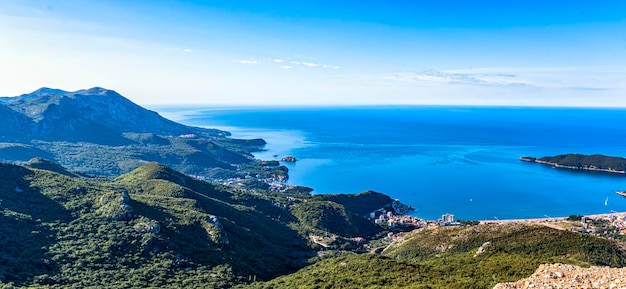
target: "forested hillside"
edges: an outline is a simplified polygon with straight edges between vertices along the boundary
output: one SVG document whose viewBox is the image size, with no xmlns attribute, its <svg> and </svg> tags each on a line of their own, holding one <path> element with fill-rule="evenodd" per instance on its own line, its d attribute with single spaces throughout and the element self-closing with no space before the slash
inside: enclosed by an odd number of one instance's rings
<svg viewBox="0 0 626 289">
<path fill-rule="evenodd" d="M 619 267 L 626 265 L 626 250 L 623 243 L 582 234 L 559 230 L 540 225 L 520 224 L 492 224 L 461 227 L 434 227 L 417 230 L 390 246 L 379 255 L 367 254 L 355 254 L 324 260 L 303 269 L 293 274 L 277 278 L 269 282 L 254 284 L 249 288 L 485 288 L 491 288 L 500 282 L 515 281 L 530 276 L 541 264 L 557 262 L 587 266 L 596 265 Z"/>
<path fill-rule="evenodd" d="M 365 232 L 375 227 L 372 223 L 356 215 L 346 219 L 341 216 L 320 216 L 324 221 L 308 218 L 306 223 L 295 213 L 300 204 L 308 204 L 312 211 L 324 210 L 325 205 L 318 208 L 311 196 L 303 194 L 293 195 L 257 190 L 238 189 L 201 181 L 157 163 L 149 163 L 116 178 L 94 178 L 70 171 L 48 160 L 34 159 L 24 165 L 0 164 L 0 251 L 0 284 L 6 286 L 29 287 L 48 286 L 68 288 L 101 287 L 111 288 L 168 287 L 228 288 L 236 284 L 265 280 L 296 271 L 316 259 L 319 250 L 334 250 L 310 242 L 308 232 L 318 232 L 326 230 L 321 225 L 329 222 L 338 226 Z M 335 232 L 338 242 L 347 242 L 354 232 Z M 348 212 L 342 205 L 328 201 L 327 203 L 342 212 Z"/>
</svg>

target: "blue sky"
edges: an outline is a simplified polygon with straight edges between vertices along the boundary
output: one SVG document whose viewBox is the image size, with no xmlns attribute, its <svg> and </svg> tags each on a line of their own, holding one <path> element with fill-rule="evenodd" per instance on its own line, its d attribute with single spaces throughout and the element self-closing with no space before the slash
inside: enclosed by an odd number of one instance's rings
<svg viewBox="0 0 626 289">
<path fill-rule="evenodd" d="M 11 96 L 29 92 L 43 86 L 71 90 L 100 86 L 115 90 L 140 104 L 330 105 L 363 104 L 443 104 L 476 105 L 585 106 L 626 106 L 626 1 L 271 1 L 82 1 L 0 0 L 0 95 Z"/>
</svg>

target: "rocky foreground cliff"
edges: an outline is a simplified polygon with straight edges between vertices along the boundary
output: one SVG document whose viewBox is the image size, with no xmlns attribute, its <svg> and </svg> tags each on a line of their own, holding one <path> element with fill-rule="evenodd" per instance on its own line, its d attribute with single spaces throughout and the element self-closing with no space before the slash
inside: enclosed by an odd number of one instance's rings
<svg viewBox="0 0 626 289">
<path fill-rule="evenodd" d="M 604 288 L 609 289 L 626 288 L 626 268 L 615 268 L 594 266 L 587 268 L 583 268 L 578 266 L 556 263 L 558 264 L 549 264 L 541 265 L 533 275 L 529 277 L 516 282 L 502 283 L 495 286 L 494 289 L 500 289 L 553 288 L 571 289 L 582 288 Z"/>
</svg>

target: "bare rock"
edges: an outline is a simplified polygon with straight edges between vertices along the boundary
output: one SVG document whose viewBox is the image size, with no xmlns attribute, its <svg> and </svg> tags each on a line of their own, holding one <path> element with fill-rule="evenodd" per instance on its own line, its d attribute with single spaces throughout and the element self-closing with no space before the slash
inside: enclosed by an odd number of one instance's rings
<svg viewBox="0 0 626 289">
<path fill-rule="evenodd" d="M 486 250 L 492 246 L 492 243 L 490 242 L 485 242 L 479 247 L 477 251 L 474 255 L 474 257 L 476 257 L 480 255 L 486 251 Z"/>
<path fill-rule="evenodd" d="M 541 265 L 534 274 L 527 278 L 516 282 L 501 283 L 496 285 L 493 289 L 510 289 L 533 288 L 560 288 L 564 289 L 585 288 L 626 288 L 626 282 L 621 281 L 626 279 L 626 268 L 615 268 L 594 266 L 589 268 L 583 268 L 578 266 L 556 263 L 558 264 L 547 264 Z"/>
<path fill-rule="evenodd" d="M 204 227 L 207 232 L 211 238 L 211 240 L 217 244 L 224 245 L 228 245 L 229 241 L 228 237 L 221 223 L 217 217 L 213 215 L 209 216 L 206 221 L 208 222 L 204 223 Z"/>
<path fill-rule="evenodd" d="M 116 221 L 129 221 L 135 218 L 134 211 L 132 207 L 129 203 L 131 201 L 130 197 L 127 192 L 124 192 L 119 194 L 113 193 L 107 193 L 99 198 L 99 208 L 96 210 L 104 217 L 109 218 Z"/>
<path fill-rule="evenodd" d="M 158 234 L 160 231 L 161 227 L 159 222 L 142 216 L 133 227 L 134 230 L 139 233 L 147 233 Z"/>
</svg>

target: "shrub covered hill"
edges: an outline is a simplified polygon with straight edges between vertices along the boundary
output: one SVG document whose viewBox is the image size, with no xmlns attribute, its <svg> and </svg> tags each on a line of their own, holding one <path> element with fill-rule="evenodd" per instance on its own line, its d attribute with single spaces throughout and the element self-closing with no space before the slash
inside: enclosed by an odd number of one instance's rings
<svg viewBox="0 0 626 289">
<path fill-rule="evenodd" d="M 4 122 L 0 128 L 0 160 L 7 162 L 24 162 L 35 157 L 50 159 L 72 170 L 90 174 L 112 176 L 127 172 L 147 162 L 160 162 L 184 173 L 214 178 L 243 177 L 248 174 L 270 177 L 286 177 L 286 171 L 275 166 L 269 167 L 252 157 L 249 153 L 261 148 L 265 143 L 262 139 L 242 140 L 229 138 L 229 132 L 183 125 L 164 118 L 152 111 L 142 108 L 114 91 L 96 87 L 91 89 L 68 92 L 56 89 L 42 88 L 32 93 L 18 96 L 0 98 L 0 118 Z"/>
<path fill-rule="evenodd" d="M 264 280 L 294 272 L 314 261 L 322 249 L 328 255 L 330 251 L 357 247 L 353 236 L 369 237 L 382 232 L 382 228 L 375 226 L 338 203 L 318 200 L 307 194 L 290 194 L 232 188 L 197 180 L 158 163 L 149 163 L 116 178 L 91 177 L 72 172 L 47 160 L 34 159 L 22 165 L 0 163 L 0 281 L 0 288 L 24 287 L 81 288 L 87 287 L 110 288 L 150 287 L 187 288 L 229 288 L 235 285 Z M 334 237 L 334 242 L 325 247 L 308 240 L 319 233 Z M 375 203 L 383 200 L 369 192 L 360 196 Z M 327 228 L 317 224 L 334 224 Z M 315 215 L 325 219 L 317 222 Z M 380 208 L 389 203 L 379 203 Z"/>
<path fill-rule="evenodd" d="M 498 283 L 515 281 L 530 276 L 543 263 L 562 263 L 586 266 L 593 265 L 620 267 L 626 266 L 626 249 L 623 243 L 615 241 L 535 224 L 511 223 L 509 224 L 485 224 L 461 227 L 434 227 L 416 230 L 388 247 L 379 255 L 371 254 L 349 254 L 345 256 L 326 259 L 304 268 L 293 274 L 279 277 L 270 281 L 251 284 L 248 288 L 461 288 L 492 288 Z"/>
</svg>

